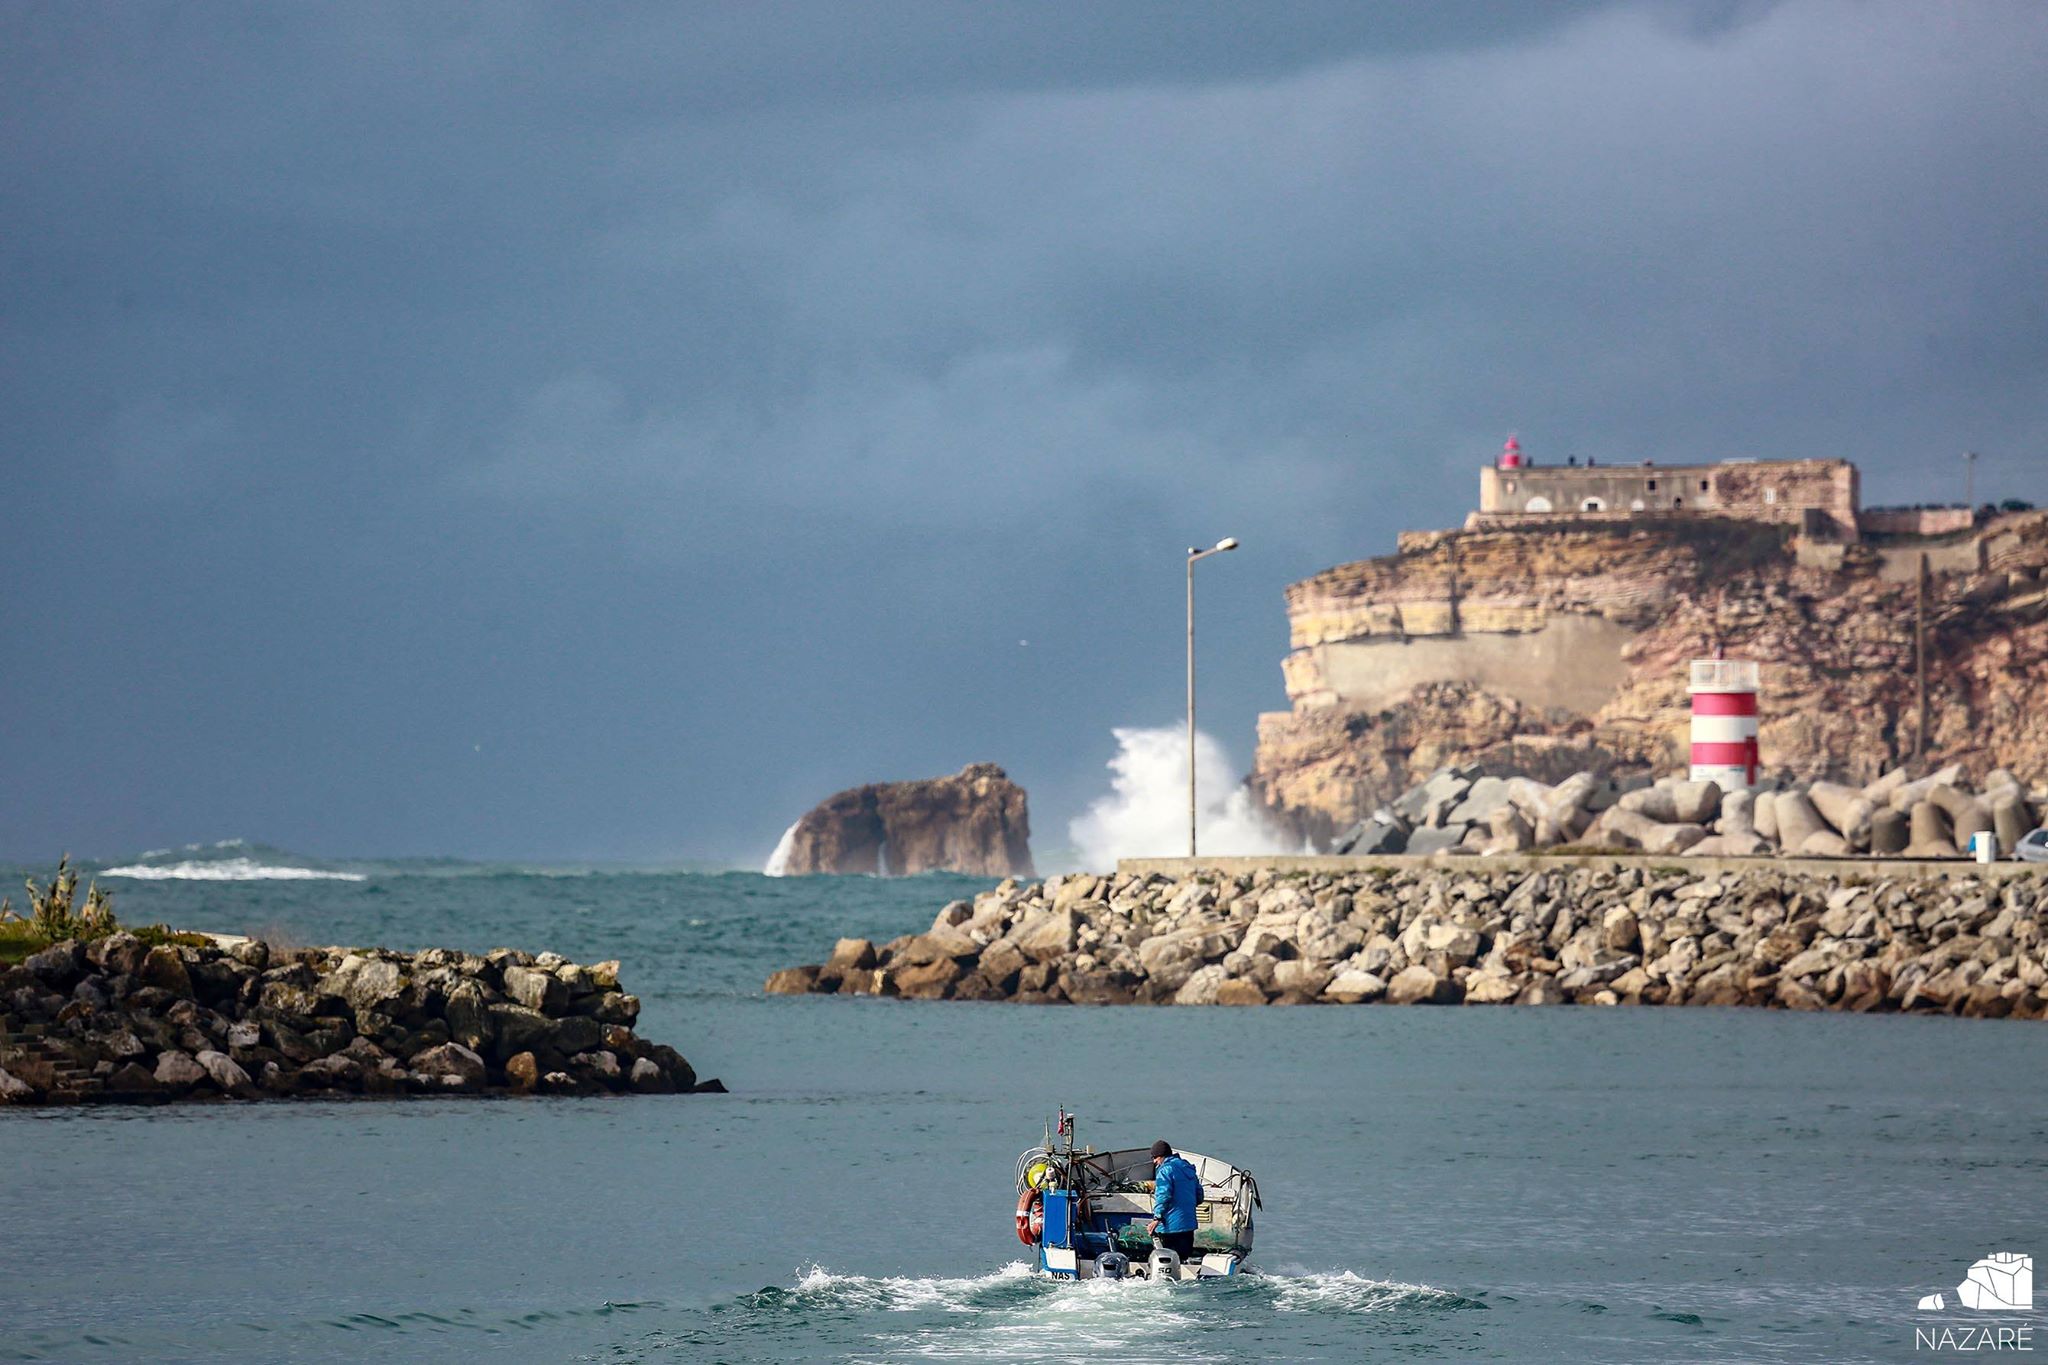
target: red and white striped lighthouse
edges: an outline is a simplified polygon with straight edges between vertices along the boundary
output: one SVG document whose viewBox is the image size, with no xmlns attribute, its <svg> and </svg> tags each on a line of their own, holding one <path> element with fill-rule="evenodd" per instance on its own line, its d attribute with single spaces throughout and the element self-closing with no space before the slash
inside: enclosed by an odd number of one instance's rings
<svg viewBox="0 0 2048 1365">
<path fill-rule="evenodd" d="M 1690 776 L 1693 781 L 1714 781 L 1725 791 L 1753 788 L 1758 778 L 1758 706 L 1759 665 L 1754 661 L 1716 658 L 1691 661 L 1689 691 L 1691 695 Z"/>
</svg>

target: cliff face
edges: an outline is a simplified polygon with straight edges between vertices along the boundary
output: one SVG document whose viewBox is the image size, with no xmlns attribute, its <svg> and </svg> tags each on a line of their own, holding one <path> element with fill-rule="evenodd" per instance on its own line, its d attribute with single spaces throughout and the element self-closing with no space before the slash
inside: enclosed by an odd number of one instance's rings
<svg viewBox="0 0 2048 1365">
<path fill-rule="evenodd" d="M 1686 662 L 1723 646 L 1729 656 L 1762 662 L 1760 750 L 1766 772 L 1864 782 L 1911 756 L 1915 731 L 1913 570 L 1921 547 L 1811 544 L 1782 526 L 1677 519 L 1629 524 L 1564 522 L 1549 528 L 1405 535 L 1398 555 L 1332 569 L 1288 589 L 1294 650 L 1283 667 L 1293 711 L 1261 717 L 1253 789 L 1292 830 L 1322 841 L 1448 761 L 1473 761 L 1554 781 L 1580 768 L 1677 768 L 1687 760 Z M 1961 761 L 1974 777 L 2001 765 L 2034 782 L 2048 773 L 2048 589 L 2048 512 L 2004 517 L 1964 541 L 1935 547 L 1928 610 L 1929 762 Z"/>
<path fill-rule="evenodd" d="M 784 874 L 845 873 L 905 875 L 944 870 L 991 877 L 1032 876 L 1027 793 L 994 764 L 973 764 L 951 777 L 867 785 L 837 793 L 804 815 L 790 833 L 775 870 Z"/>
</svg>

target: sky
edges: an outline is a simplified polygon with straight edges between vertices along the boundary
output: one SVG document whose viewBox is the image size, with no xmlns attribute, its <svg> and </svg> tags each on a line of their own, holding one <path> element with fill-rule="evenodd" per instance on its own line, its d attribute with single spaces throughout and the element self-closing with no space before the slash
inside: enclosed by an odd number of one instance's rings
<svg viewBox="0 0 2048 1365">
<path fill-rule="evenodd" d="M 1509 430 L 1538 460 L 1852 456 L 1869 505 L 1959 498 L 1963 450 L 1979 451 L 1977 492 L 2048 501 L 2048 7 L 2027 3 L 1113 4 L 0 4 L 0 632 L 0 855 L 37 860 L 241 837 L 315 854 L 761 862 L 786 824 L 835 789 L 998 761 L 1029 789 L 1041 849 L 1109 785 L 1114 728 L 1180 722 L 1184 550 L 1235 534 L 1244 548 L 1200 565 L 1201 722 L 1243 770 L 1259 711 L 1283 710 L 1284 585 L 1335 563 L 1390 552 L 1398 530 L 1456 525 Z"/>
</svg>

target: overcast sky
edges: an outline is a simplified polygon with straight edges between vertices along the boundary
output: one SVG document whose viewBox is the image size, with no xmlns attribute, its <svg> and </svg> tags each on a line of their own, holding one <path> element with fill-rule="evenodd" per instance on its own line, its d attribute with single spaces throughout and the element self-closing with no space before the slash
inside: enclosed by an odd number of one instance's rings
<svg viewBox="0 0 2048 1365">
<path fill-rule="evenodd" d="M 1246 765 L 1258 711 L 1282 709 L 1283 586 L 1332 563 L 1390 551 L 1397 530 L 1455 524 L 1509 429 L 1540 459 L 1854 456 L 1870 503 L 1960 496 L 1960 451 L 1980 450 L 1979 493 L 2048 499 L 2048 7 L 2035 3 L 1384 4 L 34 5 L 0 1 L 0 491 L 7 515 L 0 573 L 0 854 L 38 859 L 243 836 L 313 853 L 760 860 L 788 821 L 837 787 L 999 761 L 1030 788 L 1041 847 L 1106 783 L 1112 725 L 1171 725 L 1180 716 L 1182 551 L 1232 533 L 1246 548 L 1201 567 L 1205 724 Z"/>
</svg>

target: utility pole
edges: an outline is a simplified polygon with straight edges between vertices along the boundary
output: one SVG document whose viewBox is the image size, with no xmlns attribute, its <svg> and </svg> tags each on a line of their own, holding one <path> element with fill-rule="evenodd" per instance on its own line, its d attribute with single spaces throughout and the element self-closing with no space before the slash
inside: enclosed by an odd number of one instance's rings
<svg viewBox="0 0 2048 1365">
<path fill-rule="evenodd" d="M 1211 555 L 1236 549 L 1239 543 L 1235 537 L 1227 537 L 1208 549 L 1188 548 L 1186 565 L 1186 633 L 1187 651 L 1186 674 L 1188 787 L 1188 855 L 1191 860 L 1197 856 L 1197 828 L 1196 727 L 1194 565 L 1197 561 Z"/>
<path fill-rule="evenodd" d="M 1974 512 L 1976 505 L 1974 494 L 1974 469 L 1978 457 L 1976 452 L 1970 451 L 1965 453 L 1964 459 L 1966 466 L 1966 492 L 1965 505 Z"/>
<path fill-rule="evenodd" d="M 1917 721 L 1914 754 L 1915 762 L 1924 759 L 1927 743 L 1928 717 L 1926 615 L 1930 573 L 1928 555 L 1924 550 L 1919 556 L 1915 600 L 1915 666 Z"/>
</svg>

